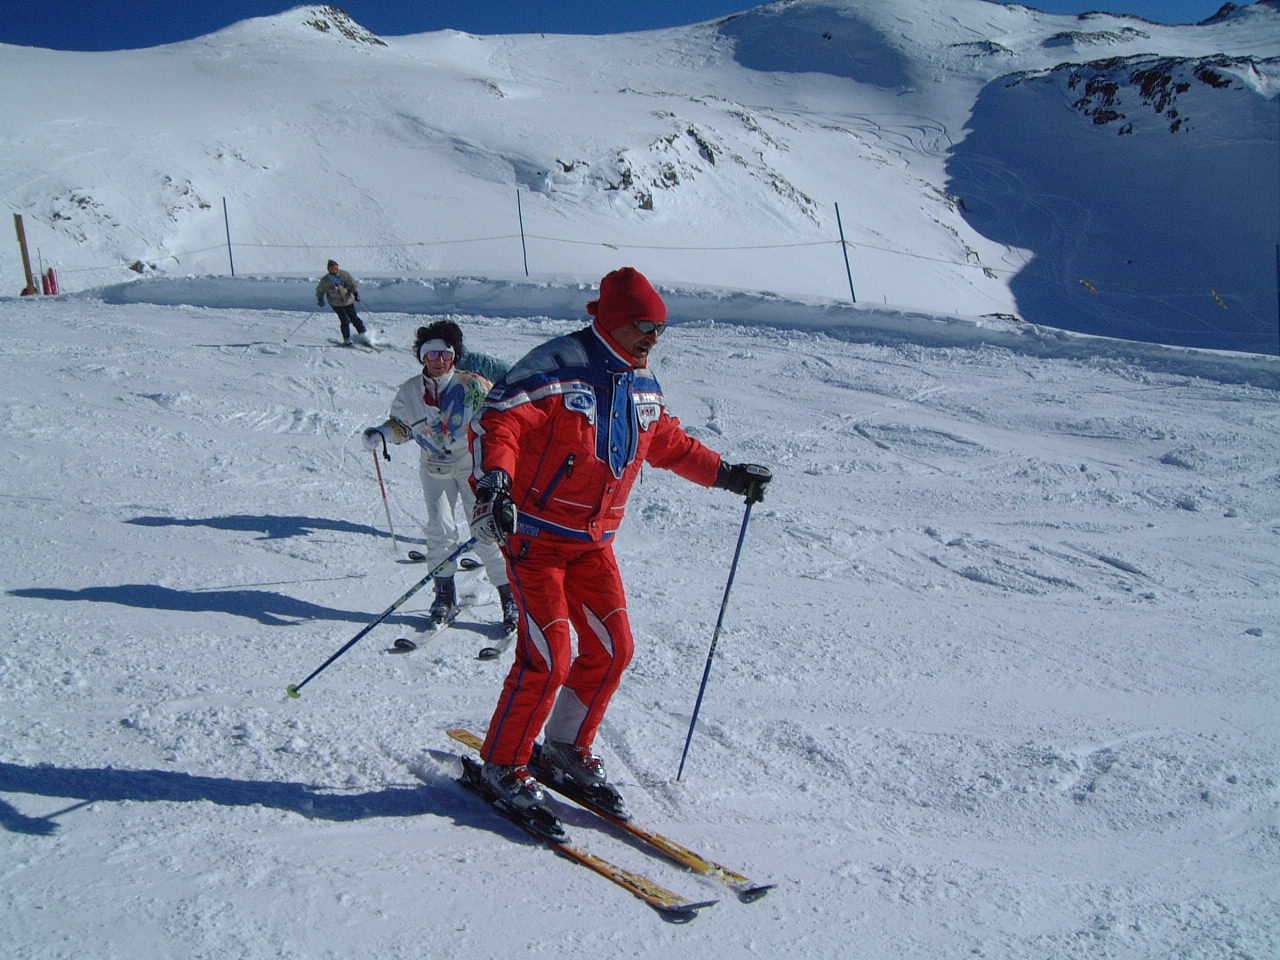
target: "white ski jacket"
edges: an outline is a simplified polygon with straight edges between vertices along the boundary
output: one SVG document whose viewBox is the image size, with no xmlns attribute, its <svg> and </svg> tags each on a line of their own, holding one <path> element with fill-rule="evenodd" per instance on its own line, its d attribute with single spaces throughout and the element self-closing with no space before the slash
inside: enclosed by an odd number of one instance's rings
<svg viewBox="0 0 1280 960">
<path fill-rule="evenodd" d="M 397 445 L 412 439 L 419 444 L 422 468 L 432 475 L 465 478 L 470 475 L 472 465 L 467 428 L 482 406 L 491 386 L 489 381 L 478 374 L 454 369 L 444 377 L 436 379 L 420 374 L 404 382 L 392 402 L 388 420 L 380 427 L 384 435 Z"/>
</svg>

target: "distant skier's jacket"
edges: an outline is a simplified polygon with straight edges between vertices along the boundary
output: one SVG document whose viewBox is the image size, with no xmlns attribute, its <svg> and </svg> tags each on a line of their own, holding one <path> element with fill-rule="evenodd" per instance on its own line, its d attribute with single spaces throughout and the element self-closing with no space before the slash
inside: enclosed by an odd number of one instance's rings
<svg viewBox="0 0 1280 960">
<path fill-rule="evenodd" d="M 467 371 L 451 370 L 445 377 L 433 378 L 421 374 L 404 381 L 392 402 L 388 419 L 381 428 L 385 436 L 398 444 L 413 439 L 419 445 L 421 465 L 428 474 L 466 479 L 471 473 L 468 426 L 480 410 L 491 385 L 484 377 Z"/>
<path fill-rule="evenodd" d="M 497 358 L 487 354 L 465 349 L 456 360 L 456 368 L 480 374 L 492 383 L 496 383 L 508 373 L 510 368 L 508 364 Z"/>
<path fill-rule="evenodd" d="M 513 477 L 512 491 L 519 513 L 519 532 L 534 536 L 545 533 L 586 541 L 611 540 L 622 520 L 632 487 L 645 461 L 707 487 L 717 478 L 721 456 L 686 433 L 677 419 L 668 414 L 661 386 L 648 368 L 635 369 L 630 358 L 617 351 L 593 326 L 546 342 L 525 356 L 491 391 L 472 427 L 474 480 L 499 467 Z"/>
<path fill-rule="evenodd" d="M 335 274 L 326 273 L 319 282 L 316 289 L 316 297 L 318 302 L 326 298 L 330 306 L 337 307 L 349 306 L 357 302 L 358 284 L 349 272 L 339 269 Z"/>
</svg>

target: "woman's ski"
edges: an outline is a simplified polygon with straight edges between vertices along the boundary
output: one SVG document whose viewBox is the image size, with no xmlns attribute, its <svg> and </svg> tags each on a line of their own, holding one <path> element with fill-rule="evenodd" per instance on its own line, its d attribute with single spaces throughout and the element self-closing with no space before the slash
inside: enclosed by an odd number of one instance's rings
<svg viewBox="0 0 1280 960">
<path fill-rule="evenodd" d="M 470 601 L 464 599 L 454 606 L 448 617 L 442 620 L 424 620 L 418 628 L 415 637 L 403 636 L 397 638 L 387 652 L 399 654 L 412 652 L 438 635 L 451 628 L 458 616 L 474 604 Z"/>
</svg>

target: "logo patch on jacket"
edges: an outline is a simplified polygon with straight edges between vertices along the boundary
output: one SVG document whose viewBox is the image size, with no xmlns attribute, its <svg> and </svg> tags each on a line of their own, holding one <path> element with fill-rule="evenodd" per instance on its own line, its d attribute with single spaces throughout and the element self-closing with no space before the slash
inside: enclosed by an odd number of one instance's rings
<svg viewBox="0 0 1280 960">
<path fill-rule="evenodd" d="M 589 391 L 565 392 L 564 401 L 566 409 L 583 415 L 593 426 L 596 422 L 596 402 L 594 394 Z"/>
<path fill-rule="evenodd" d="M 634 403 L 639 429 L 646 430 L 660 419 L 664 404 L 661 394 L 637 392 L 634 396 Z"/>
</svg>

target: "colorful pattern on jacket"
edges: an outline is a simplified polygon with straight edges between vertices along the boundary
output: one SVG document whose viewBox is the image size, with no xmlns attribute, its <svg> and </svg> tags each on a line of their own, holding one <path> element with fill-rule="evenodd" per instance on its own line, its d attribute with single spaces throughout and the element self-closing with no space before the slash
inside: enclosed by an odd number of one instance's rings
<svg viewBox="0 0 1280 960">
<path fill-rule="evenodd" d="M 413 439 L 419 446 L 424 464 L 436 472 L 466 476 L 470 474 L 470 459 L 468 427 L 483 405 L 491 384 L 483 376 L 465 371 L 452 371 L 441 383 L 438 398 L 427 392 L 424 375 L 419 375 L 403 382 L 392 403 L 387 423 L 394 433 L 394 442 L 400 443 Z"/>
<path fill-rule="evenodd" d="M 708 487 L 715 481 L 721 457 L 692 437 L 667 412 L 662 387 L 649 369 L 635 369 L 630 359 L 617 353 L 591 326 L 541 345 L 516 364 L 492 390 L 472 428 L 476 480 L 490 469 L 501 468 L 513 478 L 513 493 L 520 516 L 520 532 L 536 535 L 545 532 L 581 540 L 603 540 L 611 538 L 621 522 L 628 496 L 643 463 L 648 462 Z"/>
</svg>

